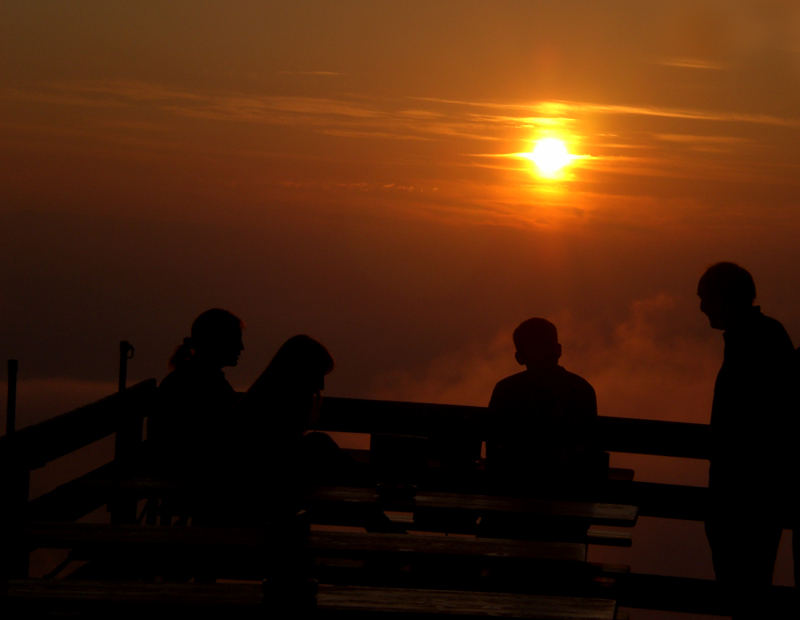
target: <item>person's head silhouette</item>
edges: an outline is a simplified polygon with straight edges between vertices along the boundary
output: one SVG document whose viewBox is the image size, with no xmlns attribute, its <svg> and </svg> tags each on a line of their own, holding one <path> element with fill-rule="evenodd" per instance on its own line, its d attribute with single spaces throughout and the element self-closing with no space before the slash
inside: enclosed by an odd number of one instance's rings
<svg viewBox="0 0 800 620">
<path fill-rule="evenodd" d="M 269 364 L 267 370 L 277 381 L 285 385 L 290 385 L 295 389 L 316 395 L 324 389 L 324 377 L 332 371 L 334 364 L 333 359 L 325 347 L 314 339 L 306 335 L 300 334 L 289 338 L 278 350 Z"/>
<path fill-rule="evenodd" d="M 747 270 L 732 262 L 719 262 L 708 268 L 698 282 L 697 293 L 701 300 L 700 309 L 708 318 L 712 328 L 723 330 L 727 329 L 740 317 L 747 313 L 752 308 L 756 295 L 756 289 L 752 276 Z"/>
<path fill-rule="evenodd" d="M 294 431 L 301 433 L 309 429 L 318 413 L 325 376 L 333 370 L 334 365 L 333 358 L 323 345 L 307 335 L 297 335 L 288 339 L 278 350 L 262 374 L 254 383 L 248 392 L 251 402 L 264 403 L 281 417 L 274 422 L 285 425 Z"/>
<path fill-rule="evenodd" d="M 529 369 L 538 369 L 556 366 L 563 350 L 558 341 L 556 326 L 544 318 L 531 318 L 520 324 L 513 332 L 513 339 L 516 349 L 515 357 L 518 363 L 525 366 Z"/>
<path fill-rule="evenodd" d="M 194 321 L 191 328 L 191 334 L 177 349 L 170 361 L 171 366 L 177 368 L 191 360 L 211 367 L 218 368 L 237 365 L 239 356 L 244 347 L 242 337 L 243 321 L 227 310 L 214 308 L 201 313 Z"/>
</svg>

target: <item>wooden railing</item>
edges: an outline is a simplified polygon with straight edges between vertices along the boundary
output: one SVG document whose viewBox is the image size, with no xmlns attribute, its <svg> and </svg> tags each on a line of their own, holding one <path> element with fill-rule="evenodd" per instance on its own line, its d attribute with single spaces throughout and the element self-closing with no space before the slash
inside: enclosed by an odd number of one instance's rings
<svg viewBox="0 0 800 620">
<path fill-rule="evenodd" d="M 323 402 L 319 426 L 320 430 L 359 433 L 407 435 L 453 442 L 484 439 L 487 409 L 483 407 L 328 397 Z M 604 451 L 697 459 L 709 459 L 710 429 L 709 425 L 666 421 L 599 416 L 597 428 L 599 445 Z M 609 485 L 604 500 L 632 504 L 639 507 L 641 515 L 694 520 L 704 520 L 706 507 L 706 488 L 702 487 L 633 481 L 627 484 Z"/>
<path fill-rule="evenodd" d="M 34 518 L 75 519 L 97 508 L 97 495 L 86 491 L 88 481 L 105 479 L 122 473 L 126 463 L 135 455 L 143 440 L 143 420 L 153 411 L 157 381 L 149 379 L 111 396 L 0 438 L 0 461 L 5 472 L 2 485 L 4 502 L 17 519 Z M 468 438 L 482 438 L 486 409 L 482 407 L 329 397 L 324 399 L 319 426 L 320 430 L 368 434 L 391 434 L 427 437 L 447 437 L 453 441 Z M 598 421 L 599 443 L 605 451 L 704 459 L 708 458 L 709 430 L 708 425 L 601 416 Z M 29 476 L 31 471 L 111 435 L 115 435 L 115 452 L 114 461 L 29 502 Z M 644 514 L 677 518 L 702 519 L 704 488 L 638 482 L 628 487 L 629 497 L 616 499 L 634 500 Z M 131 521 L 131 506 L 123 504 L 112 507 L 112 518 L 119 522 Z"/>
<path fill-rule="evenodd" d="M 40 521 L 74 521 L 109 501 L 108 496 L 93 491 L 95 483 L 121 479 L 141 447 L 143 440 L 143 422 L 155 408 L 156 382 L 150 379 L 94 403 L 0 438 L 1 489 L 5 510 L 3 517 L 9 576 L 26 576 L 28 548 L 14 540 L 15 533 L 22 532 L 28 523 Z M 483 439 L 486 408 L 479 407 L 328 397 L 324 401 L 318 426 L 320 430 L 368 434 L 397 434 L 426 438 Z M 699 459 L 708 459 L 710 428 L 706 425 L 601 416 L 598 421 L 599 444 L 605 451 Z M 639 506 L 639 514 L 682 519 L 703 519 L 706 488 L 638 482 L 634 481 L 618 485 L 617 494 L 607 500 Z M 113 434 L 115 438 L 115 453 L 112 461 L 31 501 L 29 497 L 30 472 Z M 667 579 L 672 579 L 687 591 L 698 587 L 713 599 L 716 591 L 712 583 L 637 575 L 628 582 L 636 585 L 628 590 L 630 605 L 649 607 L 646 601 L 668 596 Z M 134 522 L 136 502 L 120 494 L 109 505 L 112 522 L 120 524 Z M 687 610 L 693 605 L 687 602 L 675 607 Z M 699 608 L 711 610 L 715 605 L 702 603 Z M 665 603 L 659 603 L 656 608 L 667 608 Z"/>
<path fill-rule="evenodd" d="M 142 442 L 143 421 L 150 411 L 155 399 L 156 381 L 151 379 L 93 403 L 25 428 L 0 438 L 0 463 L 2 470 L 0 485 L 3 507 L 3 533 L 8 562 L 6 569 L 11 575 L 27 575 L 29 550 L 21 544 L 17 536 L 27 522 L 34 518 L 74 520 L 103 505 L 105 500 L 85 491 L 84 481 L 99 478 L 113 479 L 121 475 Z M 32 471 L 111 435 L 115 435 L 115 450 L 114 461 L 76 480 L 65 484 L 31 502 L 30 497 L 30 475 Z M 135 518 L 136 504 L 129 500 L 121 500 L 110 506 L 113 522 L 125 522 Z"/>
<path fill-rule="evenodd" d="M 485 407 L 374 400 L 336 397 L 326 397 L 323 401 L 319 430 L 361 433 L 385 433 L 427 436 L 483 436 L 483 424 L 488 414 Z M 599 444 L 605 451 L 703 459 L 709 458 L 710 429 L 709 425 L 666 421 L 600 416 L 598 420 Z"/>
</svg>

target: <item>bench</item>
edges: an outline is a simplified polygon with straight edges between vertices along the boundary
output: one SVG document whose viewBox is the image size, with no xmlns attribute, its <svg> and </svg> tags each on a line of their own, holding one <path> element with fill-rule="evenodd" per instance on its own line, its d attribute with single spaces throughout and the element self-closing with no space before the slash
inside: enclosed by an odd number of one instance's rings
<svg viewBox="0 0 800 620">
<path fill-rule="evenodd" d="M 349 524 L 363 522 L 370 509 L 404 513 L 406 519 L 403 523 L 409 530 L 416 530 L 470 534 L 480 534 L 479 518 L 491 515 L 509 515 L 528 516 L 535 520 L 540 531 L 531 531 L 531 537 L 549 538 L 548 524 L 589 524 L 589 530 L 578 538 L 564 539 L 564 541 L 621 546 L 630 546 L 631 540 L 630 532 L 600 528 L 599 525 L 631 528 L 635 524 L 638 516 L 636 506 L 530 498 L 516 498 L 485 495 L 422 491 L 406 496 L 393 496 L 370 489 L 341 487 L 329 487 L 316 490 L 309 498 L 309 512 L 312 522 L 336 524 Z"/>
<path fill-rule="evenodd" d="M 316 618 L 402 617 L 467 619 L 491 617 L 526 620 L 614 620 L 615 603 L 608 599 L 481 592 L 327 585 L 320 585 L 316 594 Z M 8 585 L 6 604 L 13 609 L 25 611 L 55 609 L 61 611 L 124 610 L 132 615 L 149 610 L 161 612 L 176 609 L 219 610 L 232 617 L 263 615 L 270 602 L 261 583 L 172 584 L 88 582 L 13 580 Z"/>
<path fill-rule="evenodd" d="M 172 575 L 204 575 L 216 578 L 261 579 L 281 568 L 280 562 L 276 563 L 276 547 L 287 556 L 301 553 L 309 557 L 306 573 L 326 583 L 388 585 L 417 585 L 474 589 L 478 590 L 533 591 L 531 579 L 555 592 L 584 593 L 592 588 L 591 580 L 601 577 L 608 581 L 625 569 L 585 562 L 585 545 L 577 543 L 490 539 L 433 535 L 388 534 L 347 531 L 314 530 L 290 546 L 286 546 L 287 532 L 273 528 L 173 527 L 76 523 L 33 523 L 25 529 L 25 538 L 30 547 L 71 549 L 70 561 L 91 561 L 90 565 L 77 571 L 78 578 L 87 579 L 99 574 L 118 577 Z"/>
</svg>

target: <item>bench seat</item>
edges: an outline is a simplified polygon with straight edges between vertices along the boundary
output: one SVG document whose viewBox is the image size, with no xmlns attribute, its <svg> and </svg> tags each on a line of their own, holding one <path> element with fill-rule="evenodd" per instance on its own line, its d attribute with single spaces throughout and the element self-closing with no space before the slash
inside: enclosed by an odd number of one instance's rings
<svg viewBox="0 0 800 620">
<path fill-rule="evenodd" d="M 399 618 L 409 614 L 419 618 L 504 618 L 524 620 L 613 620 L 616 605 L 613 600 L 596 598 L 418 589 L 330 585 L 319 585 L 317 596 L 317 616 L 324 618 L 386 617 Z M 263 587 L 256 583 L 173 584 L 93 582 L 30 580 L 13 580 L 8 584 L 7 603 L 20 610 L 55 606 L 61 608 L 71 603 L 73 609 L 88 610 L 94 605 L 111 604 L 129 609 L 179 607 L 225 608 L 230 615 L 236 615 L 236 611 L 260 610 L 263 615 Z"/>
</svg>

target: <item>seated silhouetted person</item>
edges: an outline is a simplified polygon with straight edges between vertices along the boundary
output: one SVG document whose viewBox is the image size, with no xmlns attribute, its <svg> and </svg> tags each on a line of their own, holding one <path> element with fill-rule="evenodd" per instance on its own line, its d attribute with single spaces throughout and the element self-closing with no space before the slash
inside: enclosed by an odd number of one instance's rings
<svg viewBox="0 0 800 620">
<path fill-rule="evenodd" d="M 556 327 L 544 318 L 532 318 L 519 325 L 512 335 L 516 350 L 515 359 L 527 369 L 497 382 L 490 400 L 487 441 L 487 467 L 493 487 L 514 494 L 542 494 L 569 495 L 587 490 L 597 477 L 602 458 L 593 440 L 597 415 L 595 391 L 587 381 L 558 364 L 561 353 Z"/>
<path fill-rule="evenodd" d="M 348 483 L 356 474 L 356 463 L 325 433 L 313 430 L 318 420 L 325 378 L 333 369 L 334 363 L 330 354 L 322 344 L 307 335 L 297 335 L 284 342 L 267 367 L 245 395 L 241 410 L 247 421 L 245 426 L 251 430 L 247 452 L 253 457 L 252 470 L 258 472 L 274 499 L 273 506 L 293 510 L 302 506 L 305 495 L 317 487 Z M 382 512 L 371 507 L 364 510 L 362 524 L 369 530 L 393 530 L 392 525 Z"/>
<path fill-rule="evenodd" d="M 283 483 L 290 483 L 300 492 L 310 485 L 332 483 L 340 472 L 344 456 L 336 444 L 327 434 L 311 431 L 318 417 L 325 376 L 333 370 L 334 361 L 324 346 L 309 336 L 297 335 L 286 341 L 279 349 L 267 367 L 250 388 L 244 398 L 243 409 L 255 431 L 254 435 L 259 443 L 253 448 L 259 459 L 258 467 L 267 471 L 280 471 Z"/>
<path fill-rule="evenodd" d="M 173 369 L 159 386 L 159 408 L 148 420 L 148 441 L 153 452 L 156 471 L 159 475 L 172 479 L 196 495 L 202 495 L 202 490 L 223 487 L 230 461 L 229 446 L 232 418 L 238 399 L 236 393 L 226 379 L 222 368 L 236 365 L 242 349 L 242 320 L 226 310 L 215 308 L 202 313 L 193 322 L 190 335 L 177 348 L 169 363 Z M 187 507 L 181 506 L 176 512 L 185 513 Z"/>
<path fill-rule="evenodd" d="M 753 305 L 756 295 L 754 281 L 747 271 L 735 263 L 723 262 L 711 266 L 700 279 L 697 288 L 701 311 L 707 315 L 711 327 L 723 331 L 724 345 L 723 362 L 716 379 L 711 415 L 711 454 L 709 474 L 709 509 L 705 523 L 716 577 L 725 586 L 738 610 L 734 617 L 773 617 L 762 608 L 764 589 L 771 584 L 782 527 L 796 491 L 797 413 L 794 349 L 789 336 L 778 321 L 762 314 L 759 307 Z"/>
</svg>

